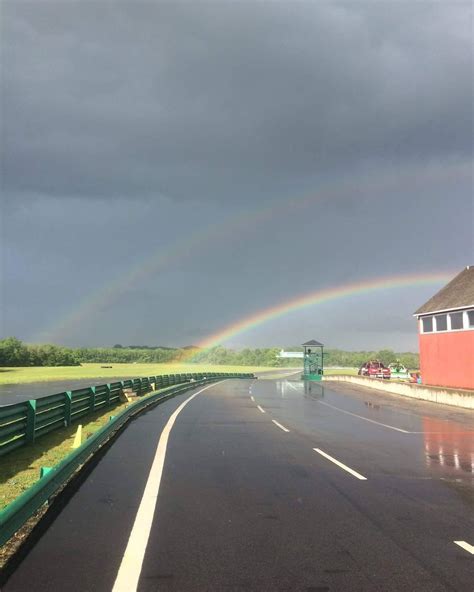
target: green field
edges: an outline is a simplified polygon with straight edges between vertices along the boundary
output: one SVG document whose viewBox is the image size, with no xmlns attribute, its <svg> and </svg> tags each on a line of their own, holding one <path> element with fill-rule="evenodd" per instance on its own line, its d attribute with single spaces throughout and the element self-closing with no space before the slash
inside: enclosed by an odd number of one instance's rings
<svg viewBox="0 0 474 592">
<path fill-rule="evenodd" d="M 92 379 L 96 381 L 113 377 L 141 377 L 165 374 L 172 374 L 192 372 L 252 372 L 281 371 L 286 372 L 290 368 L 284 368 L 249 366 L 214 365 L 206 364 L 171 364 L 137 363 L 122 364 L 118 363 L 107 364 L 85 363 L 80 366 L 54 367 L 8 367 L 0 368 L 0 384 L 19 384 L 61 380 Z M 343 368 L 339 369 L 329 368 L 324 370 L 326 375 L 335 374 L 357 374 L 357 368 Z M 105 365 L 113 366 L 110 368 L 101 368 Z"/>
<path fill-rule="evenodd" d="M 95 381 L 115 377 L 125 378 L 184 373 L 213 372 L 250 372 L 270 370 L 273 368 L 267 368 L 251 366 L 234 366 L 202 364 L 169 364 L 135 363 L 123 364 L 117 363 L 107 364 L 85 363 L 80 366 L 62 367 L 13 367 L 0 369 L 0 384 L 21 384 L 60 380 L 94 379 Z M 101 366 L 112 366 L 105 369 Z"/>
<path fill-rule="evenodd" d="M 324 375 L 328 376 L 329 375 L 357 375 L 358 371 L 358 368 L 353 368 L 347 367 L 349 368 L 325 368 L 324 371 Z"/>
</svg>

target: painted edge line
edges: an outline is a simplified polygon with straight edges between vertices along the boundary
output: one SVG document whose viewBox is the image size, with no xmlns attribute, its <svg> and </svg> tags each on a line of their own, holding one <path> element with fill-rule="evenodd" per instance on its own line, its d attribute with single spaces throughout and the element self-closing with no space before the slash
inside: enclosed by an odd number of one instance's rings
<svg viewBox="0 0 474 592">
<path fill-rule="evenodd" d="M 362 475 L 336 459 L 318 448 L 313 448 L 314 452 L 315 451 L 335 464 L 355 477 L 360 480 L 367 480 L 367 478 Z"/>
<path fill-rule="evenodd" d="M 324 405 L 338 411 L 366 421 L 378 425 L 403 433 L 409 434 L 416 432 L 412 432 L 386 424 L 373 420 L 345 410 L 325 402 L 317 400 L 317 403 Z M 287 381 L 288 385 L 296 391 L 298 390 L 294 385 Z"/>
<path fill-rule="evenodd" d="M 399 432 L 408 434 L 412 433 L 412 432 L 399 428 L 386 424 L 364 417 L 354 413 L 347 411 L 335 406 L 325 402 L 317 400 L 317 403 L 324 405 L 331 408 L 343 413 L 353 416 L 371 423 L 385 427 Z"/>
<path fill-rule="evenodd" d="M 119 569 L 112 592 L 134 592 L 137 588 L 156 507 L 165 459 L 169 435 L 178 415 L 189 402 L 202 392 L 223 382 L 219 381 L 201 389 L 186 399 L 173 413 L 168 420 L 161 434 L 143 494 Z"/>
<path fill-rule="evenodd" d="M 285 427 L 277 421 L 273 419 L 272 418 L 272 422 L 283 431 L 285 432 L 289 432 L 290 430 Z"/>
<path fill-rule="evenodd" d="M 473 555 L 474 555 L 474 545 L 471 545 L 465 541 L 453 541 L 455 544 L 462 548 L 469 553 Z"/>
<path fill-rule="evenodd" d="M 255 398 L 252 396 L 250 396 L 251 400 L 254 402 L 255 402 Z"/>
<path fill-rule="evenodd" d="M 265 413 L 265 410 L 259 405 L 257 405 L 257 407 L 260 411 L 261 413 Z"/>
</svg>

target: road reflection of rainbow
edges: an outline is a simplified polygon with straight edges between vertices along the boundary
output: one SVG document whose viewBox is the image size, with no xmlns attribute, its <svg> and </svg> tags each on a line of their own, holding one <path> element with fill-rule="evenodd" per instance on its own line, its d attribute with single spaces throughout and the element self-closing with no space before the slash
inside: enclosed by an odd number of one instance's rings
<svg viewBox="0 0 474 592">
<path fill-rule="evenodd" d="M 438 273 L 418 275 L 405 275 L 374 278 L 315 291 L 304 294 L 252 314 L 224 328 L 202 340 L 197 346 L 202 349 L 208 349 L 224 343 L 235 336 L 292 312 L 327 302 L 376 291 L 389 290 L 399 288 L 445 283 L 454 276 L 454 272 L 446 273 Z M 196 352 L 192 351 L 179 359 L 183 361 L 191 361 Z"/>
</svg>

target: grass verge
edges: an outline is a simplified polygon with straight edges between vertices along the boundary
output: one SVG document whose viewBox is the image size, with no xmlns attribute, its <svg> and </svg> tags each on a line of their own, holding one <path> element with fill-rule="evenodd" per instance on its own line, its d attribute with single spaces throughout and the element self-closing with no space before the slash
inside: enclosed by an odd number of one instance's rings
<svg viewBox="0 0 474 592">
<path fill-rule="evenodd" d="M 2 509 L 37 481 L 38 481 L 41 467 L 52 467 L 61 461 L 71 452 L 71 448 L 77 429 L 77 424 L 66 428 L 52 432 L 37 440 L 33 445 L 21 447 L 2 458 L 0 465 L 0 510 Z M 83 418 L 82 425 L 83 441 L 108 422 L 110 415 L 115 415 L 124 409 L 128 403 L 122 403 L 114 407 Z"/>
<path fill-rule="evenodd" d="M 258 372 L 276 369 L 271 367 L 241 366 L 202 364 L 170 364 L 138 363 L 134 364 L 108 363 L 97 364 L 87 363 L 80 366 L 64 367 L 6 367 L 0 368 L 0 384 L 21 384 L 52 381 L 91 379 L 97 381 L 118 376 L 125 378 L 184 373 L 219 372 Z M 105 368 L 102 366 L 111 366 Z"/>
<path fill-rule="evenodd" d="M 114 378 L 118 376 L 125 378 L 193 372 L 254 372 L 281 371 L 285 372 L 291 370 L 290 368 L 201 364 L 163 364 L 145 363 L 129 364 L 113 363 L 109 364 L 105 363 L 99 364 L 89 363 L 74 367 L 6 367 L 0 368 L 0 384 L 21 384 L 54 381 L 90 379 L 99 383 L 102 378 L 105 383 L 107 378 Z M 325 368 L 325 374 L 348 374 L 352 375 L 357 374 L 357 368 Z M 102 366 L 111 366 L 106 368 Z"/>
<path fill-rule="evenodd" d="M 324 368 L 324 375 L 357 375 L 358 373 L 358 368 Z"/>
</svg>

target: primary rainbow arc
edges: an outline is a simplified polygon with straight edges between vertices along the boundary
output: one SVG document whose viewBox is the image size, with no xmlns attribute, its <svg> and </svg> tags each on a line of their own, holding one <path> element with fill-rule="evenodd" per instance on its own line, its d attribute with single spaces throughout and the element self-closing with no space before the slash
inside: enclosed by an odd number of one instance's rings
<svg viewBox="0 0 474 592">
<path fill-rule="evenodd" d="M 238 335 L 291 312 L 326 302 L 375 291 L 417 286 L 447 283 L 453 276 L 454 272 L 435 272 L 427 274 L 412 274 L 374 278 L 364 280 L 318 290 L 297 296 L 291 299 L 258 311 L 231 324 L 200 341 L 196 346 L 201 349 L 210 349 Z M 189 362 L 197 352 L 193 351 L 179 360 Z"/>
</svg>

